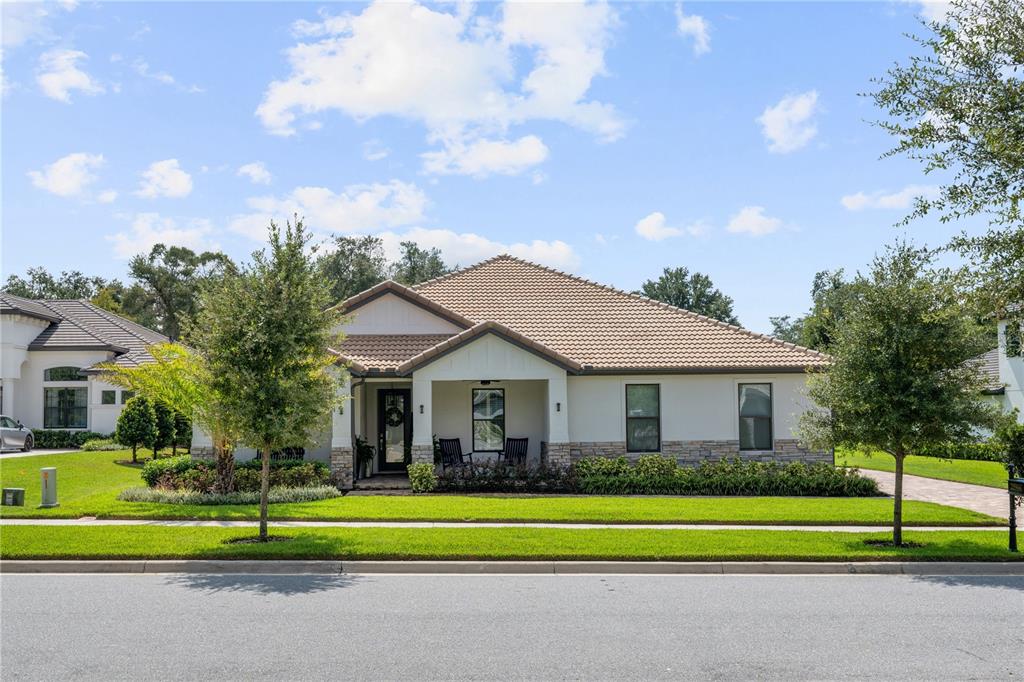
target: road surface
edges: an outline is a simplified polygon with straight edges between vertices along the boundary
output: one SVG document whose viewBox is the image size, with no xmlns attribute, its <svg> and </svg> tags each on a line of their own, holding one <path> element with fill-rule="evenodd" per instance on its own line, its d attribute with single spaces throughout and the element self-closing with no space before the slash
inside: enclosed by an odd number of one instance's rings
<svg viewBox="0 0 1024 682">
<path fill-rule="evenodd" d="M 790 576 L 456 576 L 8 575 L 0 577 L 0 666 L 2 680 L 155 680 L 522 679 L 526 678 L 621 679 L 1004 679 L 1024 676 L 1024 577 Z"/>
</svg>

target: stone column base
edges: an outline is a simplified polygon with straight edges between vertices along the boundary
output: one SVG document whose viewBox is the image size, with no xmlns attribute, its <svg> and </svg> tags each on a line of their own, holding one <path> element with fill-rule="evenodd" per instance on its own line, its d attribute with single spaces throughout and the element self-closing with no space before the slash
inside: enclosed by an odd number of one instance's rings
<svg viewBox="0 0 1024 682">
<path fill-rule="evenodd" d="M 350 447 L 332 447 L 330 453 L 330 469 L 332 478 L 339 489 L 351 489 L 353 486 L 353 449 Z"/>
<path fill-rule="evenodd" d="M 434 451 L 432 445 L 417 445 L 415 444 L 411 446 L 411 463 L 421 463 L 434 464 Z"/>
<path fill-rule="evenodd" d="M 212 446 L 193 446 L 188 450 L 193 460 L 213 461 L 215 454 Z"/>
<path fill-rule="evenodd" d="M 552 468 L 568 468 L 571 464 L 569 443 L 551 443 L 542 441 L 541 446 L 541 463 Z"/>
</svg>

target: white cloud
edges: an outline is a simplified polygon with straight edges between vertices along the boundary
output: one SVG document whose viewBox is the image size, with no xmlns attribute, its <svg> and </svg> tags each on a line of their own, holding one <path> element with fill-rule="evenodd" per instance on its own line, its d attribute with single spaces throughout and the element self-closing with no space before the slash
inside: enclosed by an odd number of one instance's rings
<svg viewBox="0 0 1024 682">
<path fill-rule="evenodd" d="M 66 49 L 56 49 L 45 52 L 40 56 L 36 79 L 45 96 L 64 102 L 71 102 L 71 92 L 77 90 L 87 95 L 101 94 L 105 90 L 84 71 L 78 68 L 78 61 L 88 60 L 88 55 L 81 51 Z"/>
<path fill-rule="evenodd" d="M 108 189 L 101 192 L 97 195 L 97 201 L 101 203 L 112 203 L 117 199 L 118 193 L 117 191 Z"/>
<path fill-rule="evenodd" d="M 240 166 L 236 175 L 247 177 L 253 184 L 270 184 L 272 177 L 265 165 L 263 161 L 256 161 Z"/>
<path fill-rule="evenodd" d="M 909 185 L 900 190 L 892 193 L 880 191 L 869 194 L 862 192 L 843 196 L 840 201 L 847 210 L 856 211 L 867 209 L 907 209 L 911 207 L 916 197 L 923 197 L 929 199 L 937 197 L 939 192 L 938 187 L 929 185 Z"/>
<path fill-rule="evenodd" d="M 393 232 L 386 232 L 379 235 L 384 243 L 385 251 L 390 258 L 396 258 L 400 252 L 400 241 L 413 241 L 423 248 L 438 248 L 448 264 L 469 265 L 499 254 L 505 253 L 560 269 L 573 270 L 579 266 L 580 259 L 569 244 L 559 240 L 550 241 L 536 240 L 525 242 L 502 243 L 474 233 L 460 233 L 443 229 L 428 229 L 416 227 L 400 234 Z"/>
<path fill-rule="evenodd" d="M 284 135 L 295 134 L 299 118 L 337 109 L 358 120 L 387 115 L 419 121 L 426 127 L 429 140 L 446 145 L 431 158 L 436 165 L 460 173 L 459 149 L 479 147 L 485 139 L 505 136 L 510 126 L 533 120 L 558 120 L 609 141 L 621 136 L 626 126 L 612 105 L 587 98 L 593 79 L 605 73 L 604 55 L 618 18 L 608 3 L 505 3 L 493 17 L 476 15 L 476 6 L 458 2 L 451 11 L 412 3 L 375 2 L 362 11 L 295 23 L 294 31 L 302 40 L 286 52 L 292 73 L 286 79 L 270 83 L 255 114 L 269 132 Z M 527 74 L 517 74 L 516 65 L 526 63 L 532 67 Z M 540 148 L 533 142 L 533 158 Z"/>
<path fill-rule="evenodd" d="M 748 206 L 740 209 L 736 214 L 731 217 L 726 229 L 733 233 L 745 233 L 755 236 L 761 236 L 775 232 L 783 225 L 781 220 L 764 214 L 764 208 L 760 206 Z"/>
<path fill-rule="evenodd" d="M 919 13 L 923 19 L 930 22 L 935 21 L 941 22 L 945 20 L 953 3 L 946 0 L 905 0 L 918 6 Z"/>
<path fill-rule="evenodd" d="M 682 36 L 692 38 L 693 42 L 693 51 L 695 55 L 699 56 L 710 51 L 710 23 L 700 15 L 685 15 L 681 1 L 675 5 L 675 14 L 677 22 L 677 31 Z"/>
<path fill-rule="evenodd" d="M 185 85 L 178 82 L 176 78 L 167 72 L 159 71 L 152 71 L 149 64 L 141 58 L 136 58 L 132 64 L 132 69 L 139 75 L 145 78 L 159 82 L 166 85 L 172 86 L 183 92 L 196 93 L 204 92 L 203 88 L 196 85 Z"/>
<path fill-rule="evenodd" d="M 39 42 L 51 40 L 53 36 L 49 23 L 54 14 L 54 10 L 59 7 L 69 12 L 74 9 L 75 3 L 17 2 L 0 2 L 0 13 L 2 17 L 0 24 L 0 43 L 3 47 L 14 48 L 30 42 Z"/>
<path fill-rule="evenodd" d="M 636 233 L 648 241 L 661 241 L 665 239 L 685 235 L 698 236 L 706 232 L 707 226 L 702 222 L 697 222 L 685 227 L 674 227 L 667 225 L 665 214 L 658 212 L 653 212 L 636 223 L 634 228 Z M 604 243 L 600 239 L 598 243 Z"/>
<path fill-rule="evenodd" d="M 491 174 L 515 175 L 545 161 L 548 156 L 548 149 L 541 139 L 534 135 L 528 135 L 514 141 L 481 139 L 470 142 L 456 141 L 446 144 L 444 150 L 424 153 L 420 156 L 424 161 L 424 168 L 428 173 L 469 175 L 477 177 L 484 177 Z"/>
<path fill-rule="evenodd" d="M 369 161 L 375 161 L 383 159 L 390 155 L 390 151 L 379 139 L 372 139 L 365 142 L 362 147 L 363 158 Z"/>
<path fill-rule="evenodd" d="M 155 244 L 159 243 L 190 248 L 195 251 L 218 250 L 219 246 L 210 240 L 212 226 L 207 219 L 194 219 L 181 226 L 174 219 L 161 216 L 157 213 L 140 213 L 135 216 L 129 231 L 106 236 L 107 241 L 113 242 L 115 257 L 126 259 L 140 253 L 148 253 Z"/>
<path fill-rule="evenodd" d="M 191 176 L 185 171 L 181 169 L 177 159 L 167 159 L 153 163 L 142 174 L 142 181 L 136 194 L 141 197 L 152 198 L 162 197 L 177 198 L 185 197 L 191 193 L 193 185 Z"/>
<path fill-rule="evenodd" d="M 757 121 L 761 126 L 770 151 L 778 153 L 787 153 L 800 149 L 810 142 L 818 133 L 814 117 L 819 110 L 818 103 L 818 94 L 815 89 L 801 94 L 786 96 L 776 104 L 766 108 Z"/>
<path fill-rule="evenodd" d="M 58 196 L 67 197 L 81 196 L 89 186 L 96 180 L 96 176 L 92 171 L 103 166 L 105 162 L 104 157 L 100 154 L 91 154 L 81 152 L 69 154 L 44 167 L 43 171 L 30 171 L 28 174 L 34 186 Z"/>
<path fill-rule="evenodd" d="M 422 220 L 428 200 L 424 192 L 414 184 L 393 180 L 387 183 L 348 186 L 338 193 L 323 187 L 297 187 L 285 197 L 251 197 L 247 202 L 252 212 L 233 217 L 229 226 L 231 230 L 261 241 L 265 239 L 269 220 L 283 221 L 295 214 L 305 218 L 307 224 L 312 230 L 339 233 L 372 232 L 410 225 Z"/>
</svg>

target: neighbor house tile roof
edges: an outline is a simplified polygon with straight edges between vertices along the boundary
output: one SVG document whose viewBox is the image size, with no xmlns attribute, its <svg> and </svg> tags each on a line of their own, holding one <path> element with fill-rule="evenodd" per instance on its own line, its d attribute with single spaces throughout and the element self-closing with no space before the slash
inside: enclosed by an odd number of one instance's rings
<svg viewBox="0 0 1024 682">
<path fill-rule="evenodd" d="M 97 306 L 85 300 L 31 300 L 0 293 L 0 311 L 26 314 L 49 321 L 49 325 L 29 344 L 29 350 L 37 351 L 60 350 L 100 350 L 112 352 L 116 355 L 113 362 L 125 366 L 135 366 L 153 360 L 147 349 L 151 345 L 170 341 L 167 337 Z"/>
<path fill-rule="evenodd" d="M 510 256 L 503 255 L 410 288 L 389 280 L 340 304 L 348 313 L 386 293 L 393 293 L 453 321 L 466 330 L 428 346 L 424 335 L 373 336 L 361 335 L 348 338 L 340 350 L 342 356 L 353 361 L 356 373 L 366 366 L 406 374 L 424 361 L 487 331 L 500 334 L 576 373 L 767 371 L 801 371 L 828 366 L 831 358 L 827 355 L 632 294 Z"/>
<path fill-rule="evenodd" d="M 1004 384 L 1000 381 L 999 368 L 999 355 L 998 348 L 995 348 L 973 359 L 979 363 L 979 369 L 986 380 L 985 393 L 995 393 L 1000 394 L 1004 392 L 1005 388 Z"/>
<path fill-rule="evenodd" d="M 580 364 L 583 372 L 653 371 L 686 372 L 732 371 L 797 371 L 828 366 L 830 356 L 715 320 L 710 318 L 503 254 L 474 266 L 412 287 L 417 293 L 455 313 L 477 322 L 494 321 Z"/>
</svg>

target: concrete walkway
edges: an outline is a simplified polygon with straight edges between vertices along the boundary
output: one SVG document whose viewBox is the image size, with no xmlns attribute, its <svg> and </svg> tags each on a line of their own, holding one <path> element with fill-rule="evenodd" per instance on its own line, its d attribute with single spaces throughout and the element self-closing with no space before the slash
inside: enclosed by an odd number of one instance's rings
<svg viewBox="0 0 1024 682">
<path fill-rule="evenodd" d="M 656 530 L 762 530 L 840 532 L 858 533 L 887 531 L 890 526 L 846 525 L 767 525 L 733 524 L 633 524 L 498 522 L 419 522 L 353 521 L 270 521 L 271 526 L 280 528 L 521 528 L 589 530 L 596 529 Z M 30 519 L 8 518 L 0 519 L 0 526 L 26 525 L 31 526 L 143 526 L 243 528 L 258 527 L 258 521 L 244 520 L 162 520 L 98 519 L 86 517 L 77 519 Z M 926 526 L 920 527 L 906 526 L 906 530 L 921 531 L 948 531 L 952 530 L 981 531 L 1005 530 L 1004 526 L 965 527 L 951 526 Z"/>
<path fill-rule="evenodd" d="M 1009 513 L 1009 499 L 1007 491 L 989 487 L 928 478 L 904 474 L 903 480 L 903 495 L 906 500 L 924 501 L 959 507 L 1001 518 L 1007 518 Z M 889 495 L 893 494 L 895 477 L 894 473 L 865 469 L 860 469 L 861 474 L 877 481 L 881 490 Z"/>
<path fill-rule="evenodd" d="M 23 452 L 19 450 L 4 451 L 0 452 L 0 459 L 8 459 L 46 455 L 69 454 L 81 452 L 79 449 L 39 449 L 28 452 Z"/>
</svg>

